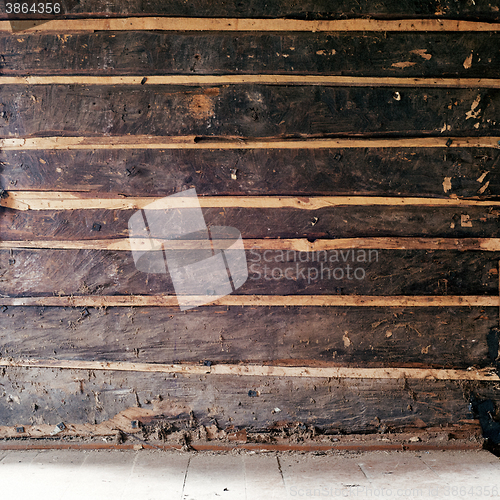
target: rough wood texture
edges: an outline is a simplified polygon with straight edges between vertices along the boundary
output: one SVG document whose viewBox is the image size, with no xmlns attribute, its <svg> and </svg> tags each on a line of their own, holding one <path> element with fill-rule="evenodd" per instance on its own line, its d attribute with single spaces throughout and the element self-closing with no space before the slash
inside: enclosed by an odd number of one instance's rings
<svg viewBox="0 0 500 500">
<path fill-rule="evenodd" d="M 418 207 L 412 206 L 400 207 L 370 206 L 370 219 L 366 218 L 366 207 L 346 206 L 320 209 L 312 212 L 296 209 L 280 209 L 280 217 L 276 218 L 274 209 L 204 209 L 204 218 L 208 225 L 238 227 L 242 232 L 244 238 L 265 238 L 271 233 L 276 238 L 305 238 L 311 241 L 332 238 L 380 237 L 473 238 L 500 238 L 499 211 L 493 207 Z M 128 210 L 22 211 L 4 209 L 0 221 L 1 245 L 6 245 L 10 240 L 12 247 L 21 245 L 23 241 L 36 245 L 37 241 L 58 242 L 113 240 L 128 237 L 128 221 L 135 211 Z M 96 221 L 100 226 L 99 232 L 94 229 Z"/>
<path fill-rule="evenodd" d="M 1 314 L 0 356 L 17 359 L 32 358 L 67 360 L 123 361 L 149 363 L 198 362 L 205 359 L 214 362 L 275 362 L 293 364 L 333 363 L 342 366 L 384 367 L 421 366 L 448 368 L 486 367 L 493 361 L 489 355 L 487 338 L 498 317 L 498 308 L 423 308 L 269 307 L 216 307 L 195 308 L 186 315 L 175 308 L 116 308 L 8 307 Z"/>
<path fill-rule="evenodd" d="M 332 271 L 329 279 L 326 270 L 321 280 L 320 270 L 317 276 L 310 269 L 316 270 L 320 265 L 317 253 L 291 256 L 283 262 L 280 251 L 273 251 L 264 257 L 264 251 L 253 250 L 247 253 L 249 264 L 249 280 L 234 293 L 245 295 L 341 294 L 374 295 L 498 295 L 498 270 L 499 252 L 478 252 L 407 250 L 380 250 L 370 258 L 366 251 L 365 262 L 352 262 L 353 251 L 349 251 L 346 263 L 339 252 L 340 262 L 327 262 Z M 2 272 L 1 293 L 8 296 L 81 295 L 98 294 L 115 295 L 143 294 L 148 295 L 175 293 L 169 274 L 148 274 L 137 271 L 130 252 L 122 252 L 102 250 L 16 250 L 0 250 L 0 265 Z M 365 271 L 364 279 L 354 279 L 354 270 L 360 267 Z M 333 269 L 342 268 L 346 279 L 337 279 Z M 350 263 L 351 279 L 347 279 L 347 267 Z M 359 257 L 355 251 L 355 260 Z"/>
<path fill-rule="evenodd" d="M 274 137 L 304 136 L 315 137 L 332 135 L 407 136 L 440 135 L 500 135 L 500 125 L 497 121 L 500 110 L 500 95 L 497 90 L 453 89 L 407 89 L 396 95 L 397 88 L 339 88 L 300 86 L 264 86 L 258 85 L 198 88 L 151 86 L 75 87 L 40 85 L 29 87 L 23 92 L 16 86 L 5 85 L 0 132 L 2 136 L 64 135 L 112 135 L 142 134 L 173 136 L 191 135 L 215 137 L 219 136 Z"/>
<path fill-rule="evenodd" d="M 263 149 L 241 150 L 111 150 L 74 150 L 0 151 L 0 180 L 7 191 L 26 190 L 93 191 L 101 193 L 120 193 L 130 196 L 166 196 L 195 186 L 199 195 L 293 195 L 298 196 L 341 195 L 444 197 L 448 196 L 491 198 L 500 194 L 500 152 L 494 148 L 446 148 L 444 139 L 442 148 L 380 148 L 374 147 L 346 148 L 275 150 Z M 237 168 L 236 180 L 231 178 L 231 170 Z M 303 147 L 310 147 L 312 141 L 303 141 Z M 426 219 L 423 229 L 432 221 Z"/>
<path fill-rule="evenodd" d="M 263 76 L 273 74 L 288 76 L 298 74 L 310 78 L 334 75 L 368 77 L 500 78 L 500 57 L 496 48 L 500 42 L 500 33 L 462 33 L 454 37 L 451 44 L 449 34 L 437 33 L 280 33 L 256 34 L 140 32 L 134 34 L 119 32 L 97 32 L 92 33 L 71 33 L 63 37 L 52 34 L 24 34 L 20 36 L 0 35 L 0 51 L 2 55 L 2 75 L 54 75 L 66 76 L 72 74 L 93 76 L 104 75 L 169 75 L 175 77 L 182 75 L 233 75 L 242 74 Z M 473 53 L 470 64 L 464 64 Z"/>
<path fill-rule="evenodd" d="M 253 1 L 231 5 L 202 0 L 182 4 L 152 0 L 111 4 L 95 0 L 68 6 L 70 20 L 17 23 L 0 14 L 0 66 L 2 90 L 0 109 L 0 436 L 12 437 L 13 425 L 35 425 L 38 438 L 60 421 L 82 435 L 133 432 L 131 418 L 147 423 L 174 421 L 258 430 L 299 422 L 334 432 L 385 432 L 388 427 L 433 426 L 471 422 L 471 396 L 498 401 L 499 252 L 499 53 L 500 12 L 494 2 L 479 0 L 460 6 L 455 1 L 371 0 L 303 3 Z M 246 240 L 251 276 L 237 292 L 206 306 L 180 312 L 169 275 L 140 273 L 133 264 L 126 225 L 134 210 L 153 200 L 196 186 L 208 224 L 238 227 Z M 353 248 L 377 249 L 376 258 L 330 263 L 343 269 L 345 279 L 319 279 L 314 251 Z M 349 279 L 347 265 L 363 268 L 363 279 Z M 279 251 L 289 248 L 310 253 L 277 258 Z"/>
<path fill-rule="evenodd" d="M 500 19 L 500 15 L 496 4 L 491 0 L 475 0 L 474 2 L 458 3 L 453 0 L 428 1 L 414 0 L 387 0 L 382 3 L 375 0 L 343 0 L 333 3 L 327 0 L 309 0 L 298 3 L 282 0 L 270 2 L 262 0 L 254 0 L 246 2 L 230 3 L 220 1 L 204 0 L 183 3 L 154 0 L 141 1 L 137 0 L 130 0 L 126 2 L 112 3 L 101 0 L 87 0 L 78 2 L 65 2 L 62 7 L 64 12 L 75 17 L 108 17 L 130 15 L 156 15 L 167 16 L 210 17 L 276 18 L 285 17 L 299 19 L 341 19 L 373 16 L 384 19 L 433 17 L 442 18 L 482 20 L 491 21 Z M 7 17 L 3 8 L 1 17 Z"/>
<path fill-rule="evenodd" d="M 410 425 L 418 418 L 429 426 L 444 424 L 450 421 L 470 420 L 473 416 L 468 408 L 468 400 L 471 392 L 486 398 L 495 392 L 496 383 L 472 381 L 467 383 L 454 381 L 338 379 L 237 377 L 225 375 L 202 376 L 144 373 L 125 373 L 79 370 L 4 368 L 1 372 L 3 403 L 0 407 L 0 418 L 4 425 L 15 425 L 21 423 L 56 424 L 61 421 L 72 423 L 99 423 L 111 419 L 120 412 L 139 405 L 146 409 L 152 409 L 160 403 L 169 402 L 174 406 L 186 408 L 186 418 L 191 410 L 197 423 L 211 425 L 214 419 L 222 428 L 232 425 L 250 430 L 269 428 L 278 422 L 297 421 L 348 433 L 391 427 L 398 428 Z M 272 413 L 276 406 L 281 410 L 279 414 Z M 249 396 L 249 391 L 255 391 L 255 397 Z"/>
</svg>

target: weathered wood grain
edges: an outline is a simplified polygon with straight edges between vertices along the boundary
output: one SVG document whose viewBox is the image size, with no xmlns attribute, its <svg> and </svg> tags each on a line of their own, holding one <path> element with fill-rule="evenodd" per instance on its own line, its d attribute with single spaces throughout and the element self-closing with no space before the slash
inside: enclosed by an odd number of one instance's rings
<svg viewBox="0 0 500 500">
<path fill-rule="evenodd" d="M 287 0 L 278 0 L 271 3 L 263 0 L 253 0 L 246 2 L 230 3 L 219 1 L 198 0 L 194 2 L 175 3 L 158 0 L 130 0 L 126 2 L 112 3 L 101 0 L 85 0 L 78 2 L 64 2 L 61 7 L 63 12 L 74 17 L 110 17 L 132 15 L 148 15 L 202 17 L 240 17 L 261 18 L 285 17 L 299 19 L 341 19 L 374 16 L 382 19 L 404 17 L 426 17 L 494 20 L 500 18 L 495 3 L 490 0 L 475 0 L 474 2 L 460 3 L 450 0 L 424 2 L 417 0 L 387 0 L 382 3 L 372 0 L 344 0 L 333 3 L 326 0 L 308 0 L 298 3 Z M 7 17 L 3 9 L 0 17 Z"/>
<path fill-rule="evenodd" d="M 323 259 L 325 255 L 316 253 L 290 255 L 284 258 L 280 251 L 274 250 L 268 252 L 252 249 L 247 252 L 249 275 L 247 282 L 235 293 L 245 295 L 313 295 L 317 294 L 368 295 L 491 295 L 498 297 L 498 270 L 499 252 L 468 251 L 384 250 L 360 252 L 365 262 L 352 262 L 352 257 L 359 259 L 359 253 L 348 249 L 344 253 L 347 259 L 344 263 L 342 255 L 329 251 L 328 258 L 338 257 L 340 262 L 323 262 L 325 271 L 322 278 L 319 258 Z M 129 295 L 140 294 L 145 295 L 174 294 L 173 286 L 168 274 L 149 274 L 136 271 L 131 252 L 100 250 L 15 250 L 0 250 L 1 284 L 0 293 L 11 297 L 58 295 Z M 363 269 L 355 275 L 364 279 L 353 279 L 357 268 Z"/>
<path fill-rule="evenodd" d="M 298 421 L 324 428 L 335 429 L 350 433 L 370 430 L 375 432 L 380 425 L 398 428 L 410 425 L 418 419 L 430 426 L 474 418 L 470 412 L 468 399 L 471 392 L 486 397 L 495 392 L 495 384 L 486 382 L 459 383 L 455 381 L 334 379 L 297 378 L 239 377 L 225 375 L 203 376 L 144 373 L 123 373 L 81 370 L 6 368 L 1 371 L 2 392 L 6 395 L 0 402 L 0 419 L 4 425 L 57 423 L 61 421 L 72 424 L 83 423 L 99 423 L 111 419 L 124 410 L 139 405 L 146 409 L 153 409 L 160 398 L 192 411 L 197 423 L 211 425 L 214 418 L 222 428 L 231 425 L 249 430 L 266 429 L 277 422 Z M 255 391 L 258 397 L 248 397 L 249 390 Z M 271 412 L 277 406 L 281 411 L 279 416 Z"/>
<path fill-rule="evenodd" d="M 4 136 L 65 135 L 69 136 L 138 134 L 166 136 L 204 136 L 275 137 L 306 136 L 313 138 L 331 135 L 343 136 L 350 135 L 389 136 L 394 137 L 436 135 L 500 135 L 500 125 L 497 121 L 500 105 L 500 94 L 497 90 L 451 89 L 407 89 L 396 94 L 397 88 L 341 88 L 298 86 L 264 86 L 258 85 L 199 88 L 166 86 L 109 86 L 74 87 L 37 85 L 20 92 L 19 86 L 5 85 L 4 90 L 0 135 Z"/>
<path fill-rule="evenodd" d="M 223 226 L 236 227 L 241 231 L 243 238 L 266 238 L 270 235 L 279 239 L 305 238 L 310 241 L 333 238 L 407 237 L 460 238 L 500 238 L 499 211 L 494 207 L 419 207 L 411 206 L 401 207 L 373 206 L 369 208 L 356 206 L 324 208 L 311 212 L 298 209 L 280 209 L 278 218 L 275 209 L 203 209 L 205 222 L 210 226 Z M 135 211 L 128 210 L 23 211 L 4 209 L 0 219 L 0 231 L 3 242 L 29 242 L 33 244 L 41 240 L 47 242 L 115 240 L 129 237 L 128 221 Z"/>
<path fill-rule="evenodd" d="M 90 191 L 138 196 L 166 196 L 195 186 L 198 195 L 292 195 L 296 196 L 341 195 L 442 197 L 495 197 L 500 193 L 499 152 L 493 148 L 446 148 L 444 139 L 442 148 L 382 148 L 365 146 L 356 148 L 303 149 L 203 150 L 126 150 L 122 149 L 74 150 L 0 151 L 0 185 L 10 192 L 18 190 Z M 312 141 L 303 141 L 303 147 L 310 147 Z M 237 178 L 233 179 L 230 174 L 235 168 Z M 373 206 L 370 214 L 377 213 Z"/>
<path fill-rule="evenodd" d="M 496 33 L 376 33 L 270 33 L 260 34 L 240 33 L 236 35 L 227 33 L 159 32 L 110 32 L 70 33 L 62 37 L 53 34 L 31 33 L 16 37 L 0 34 L 1 76 L 27 76 L 31 83 L 35 75 L 67 76 L 72 74 L 84 76 L 139 75 L 139 84 L 143 76 L 168 75 L 174 78 L 185 75 L 195 78 L 201 75 L 258 75 L 263 77 L 274 74 L 291 77 L 295 74 L 312 79 L 317 75 L 332 75 L 360 77 L 415 77 L 494 79 L 500 77 L 500 57 L 496 48 L 500 43 L 500 34 Z"/>
<path fill-rule="evenodd" d="M 424 367 L 466 369 L 471 366 L 483 368 L 495 361 L 490 359 L 487 340 L 492 326 L 497 323 L 498 308 L 462 307 L 455 308 L 285 307 L 204 307 L 193 309 L 187 314 L 172 308 L 112 308 L 9 307 L 0 314 L 0 356 L 18 359 L 33 358 L 59 360 L 117 361 L 146 363 L 219 362 L 272 363 L 317 366 L 328 365 L 368 367 Z"/>
</svg>

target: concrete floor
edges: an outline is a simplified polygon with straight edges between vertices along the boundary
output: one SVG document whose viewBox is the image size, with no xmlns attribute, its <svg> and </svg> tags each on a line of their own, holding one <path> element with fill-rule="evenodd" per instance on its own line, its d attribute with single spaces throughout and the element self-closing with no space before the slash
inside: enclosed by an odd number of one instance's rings
<svg viewBox="0 0 500 500">
<path fill-rule="evenodd" d="M 201 453 L 168 452 L 144 450 L 136 451 L 98 451 L 49 450 L 45 451 L 0 451 L 0 478 L 1 498 L 25 500 L 91 499 L 98 500 L 193 500 L 216 499 L 240 500 L 314 498 L 453 499 L 473 499 L 500 498 L 500 459 L 485 451 L 461 452 L 378 452 L 316 455 L 301 453 L 265 453 L 245 452 L 221 454 L 205 452 Z"/>
</svg>

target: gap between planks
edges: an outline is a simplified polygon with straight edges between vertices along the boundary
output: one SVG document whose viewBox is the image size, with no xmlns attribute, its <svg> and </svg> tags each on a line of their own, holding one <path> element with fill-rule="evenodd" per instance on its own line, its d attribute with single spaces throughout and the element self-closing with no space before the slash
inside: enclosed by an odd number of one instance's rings
<svg viewBox="0 0 500 500">
<path fill-rule="evenodd" d="M 310 85 L 362 87 L 389 87 L 464 88 L 500 88 L 500 79 L 476 78 L 441 78 L 361 77 L 343 76 L 275 74 L 273 75 L 182 75 L 102 76 L 0 76 L 0 85 L 197 85 L 226 85 L 249 84 L 278 85 Z"/>
<path fill-rule="evenodd" d="M 183 296 L 183 302 L 199 305 L 200 297 L 207 299 L 202 307 L 224 306 L 273 307 L 440 307 L 500 307 L 500 297 L 496 295 L 466 296 L 382 296 L 351 295 L 228 295 L 208 303 L 211 297 L 205 296 L 188 296 Z M 176 295 L 148 295 L 86 296 L 70 296 L 18 297 L 0 297 L 0 305 L 5 306 L 80 307 L 178 307 L 178 301 Z"/>
<path fill-rule="evenodd" d="M 170 373 L 192 375 L 223 375 L 273 377 L 295 377 L 375 379 L 418 379 L 441 380 L 475 380 L 500 382 L 500 378 L 493 368 L 460 370 L 454 369 L 398 368 L 364 368 L 342 367 L 313 367 L 305 366 L 297 367 L 289 366 L 234 364 L 217 364 L 209 367 L 198 364 L 162 364 L 98 361 L 31 359 L 16 360 L 9 358 L 0 358 L 0 366 L 17 367 L 83 370 L 93 370 Z"/>
<path fill-rule="evenodd" d="M 129 136 L 91 137 L 85 136 L 69 137 L 0 138 L 0 148 L 4 150 L 66 150 L 127 149 L 207 149 L 211 150 L 246 149 L 319 149 L 342 148 L 434 148 L 473 147 L 498 148 L 500 144 L 500 137 L 431 137 L 409 138 L 336 138 L 320 139 L 316 138 L 292 139 L 277 139 L 273 138 L 251 139 L 240 137 L 201 138 L 196 136 L 162 136 L 135 135 Z"/>
<path fill-rule="evenodd" d="M 382 32 L 469 32 L 500 31 L 500 23 L 443 19 L 413 19 L 391 20 L 369 19 L 323 20 L 267 19 L 229 18 L 164 17 L 129 17 L 125 18 L 97 19 L 58 19 L 39 24 L 40 20 L 32 20 L 20 21 L 16 20 L 0 21 L 0 31 L 13 33 L 14 37 L 24 33 L 43 32 L 54 32 L 58 34 L 75 32 L 110 31 L 141 31 L 145 30 L 172 31 L 191 31 L 276 32 L 357 32 L 361 31 Z"/>
<path fill-rule="evenodd" d="M 103 195 L 96 197 L 91 193 L 86 192 L 46 191 L 18 191 L 8 190 L 0 200 L 0 206 L 12 209 L 25 211 L 30 210 L 87 210 L 91 209 L 120 210 L 133 210 L 142 209 L 155 202 L 154 210 L 203 207 L 201 208 L 255 208 L 270 209 L 289 208 L 309 210 L 315 210 L 329 207 L 346 206 L 425 206 L 448 207 L 500 206 L 500 201 L 476 199 L 409 197 L 343 196 L 318 196 L 304 197 L 282 196 L 202 196 L 197 198 L 181 197 L 141 197 L 125 196 L 115 197 Z"/>
<path fill-rule="evenodd" d="M 318 239 L 312 242 L 305 238 L 287 239 L 270 238 L 258 239 L 243 239 L 244 247 L 248 250 L 254 249 L 308 252 L 318 252 L 332 250 L 356 249 L 369 250 L 428 250 L 487 251 L 500 252 L 500 238 L 431 238 L 409 237 L 367 237 L 361 238 Z M 0 249 L 35 249 L 136 251 L 145 252 L 163 249 L 174 250 L 228 249 L 228 242 L 235 241 L 230 239 L 194 240 L 173 240 L 157 238 L 120 238 L 118 239 L 78 240 L 40 240 L 0 241 Z"/>
</svg>

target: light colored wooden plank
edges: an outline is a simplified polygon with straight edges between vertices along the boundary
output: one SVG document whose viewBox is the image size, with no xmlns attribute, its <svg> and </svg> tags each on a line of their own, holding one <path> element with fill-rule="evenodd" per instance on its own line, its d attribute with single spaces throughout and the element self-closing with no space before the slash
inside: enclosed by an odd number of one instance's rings
<svg viewBox="0 0 500 500">
<path fill-rule="evenodd" d="M 207 367 L 200 364 L 157 364 L 103 361 L 63 360 L 47 359 L 22 359 L 0 358 L 0 366 L 36 368 L 50 368 L 80 370 L 93 370 L 173 373 L 202 375 L 219 375 L 279 377 L 348 378 L 377 379 L 420 379 L 443 380 L 477 380 L 500 381 L 500 377 L 496 373 L 493 368 L 460 370 L 451 369 L 409 368 L 366 368 L 333 366 L 329 367 L 257 365 L 251 364 L 218 364 Z"/>
<path fill-rule="evenodd" d="M 364 19 L 325 20 L 265 19 L 231 18 L 135 17 L 126 18 L 90 19 L 57 19 L 37 25 L 37 21 L 15 22 L 15 36 L 19 36 L 23 32 L 54 32 L 58 34 L 71 32 L 114 31 L 136 31 L 149 30 L 172 31 L 232 31 L 236 32 L 247 31 L 272 31 L 309 32 L 370 31 L 383 32 L 387 31 L 396 32 L 425 32 L 429 31 L 442 32 L 463 32 L 500 31 L 500 23 L 493 23 L 444 19 L 414 19 L 392 20 Z M 10 21 L 0 21 L 0 31 L 12 32 L 12 26 Z"/>
<path fill-rule="evenodd" d="M 309 210 L 315 210 L 329 207 L 344 206 L 424 206 L 447 207 L 500 206 L 500 201 L 475 199 L 443 198 L 409 197 L 342 196 L 322 196 L 304 197 L 282 196 L 202 196 L 197 198 L 187 197 L 115 197 L 103 195 L 96 197 L 90 193 L 84 192 L 32 191 L 8 191 L 6 196 L 0 199 L 0 206 L 17 210 L 87 210 L 91 209 L 120 210 L 134 210 L 141 209 L 154 202 L 162 201 L 161 205 L 156 203 L 154 209 L 188 208 L 200 206 L 204 208 L 264 208 L 268 209 L 291 208 Z"/>
<path fill-rule="evenodd" d="M 218 140 L 197 140 L 196 136 L 161 136 L 131 135 L 132 136 L 86 137 L 43 137 L 21 138 L 6 138 L 0 139 L 0 148 L 4 150 L 85 150 L 108 149 L 207 149 L 211 150 L 246 149 L 320 149 L 343 148 L 452 148 L 456 147 L 467 148 L 472 147 L 499 148 L 500 137 L 436 137 L 383 139 L 373 138 L 365 139 L 355 138 L 286 140 L 267 138 L 257 140 L 238 137 L 222 137 Z"/>
<path fill-rule="evenodd" d="M 441 88 L 500 88 L 500 79 L 476 78 L 435 78 L 365 77 L 314 75 L 280 74 L 272 75 L 153 75 L 131 76 L 62 76 L 58 75 L 48 76 L 0 76 L 0 85 L 197 85 L 225 85 L 248 84 L 279 85 L 318 85 L 360 87 L 410 87 Z"/>
<path fill-rule="evenodd" d="M 500 238 L 450 238 L 384 237 L 368 237 L 362 238 L 325 239 L 311 242 L 304 238 L 290 239 L 243 239 L 245 249 L 262 249 L 304 252 L 314 252 L 345 249 L 382 250 L 453 250 L 468 251 L 472 250 L 491 251 L 500 251 Z M 63 249 L 67 250 L 76 249 L 126 251 L 157 251 L 161 244 L 165 249 L 177 250 L 218 249 L 227 249 L 228 240 L 170 240 L 154 239 L 154 246 L 151 240 L 144 238 L 120 238 L 118 239 L 83 240 L 41 240 L 19 241 L 0 241 L 0 249 Z"/>
<path fill-rule="evenodd" d="M 275 295 L 228 295 L 210 303 L 211 306 L 248 306 L 281 307 L 302 306 L 335 307 L 499 307 L 500 301 L 499 296 L 472 296 L 468 295 L 458 296 L 382 296 L 350 295 L 291 295 L 287 296 Z M 178 307 L 177 297 L 173 295 L 155 295 L 147 296 L 141 295 L 119 296 L 97 296 L 57 296 L 35 297 L 0 297 L 0 305 L 11 306 L 83 307 Z M 199 297 L 192 297 L 193 304 L 199 304 Z M 188 301 L 190 297 L 183 297 Z"/>
</svg>

